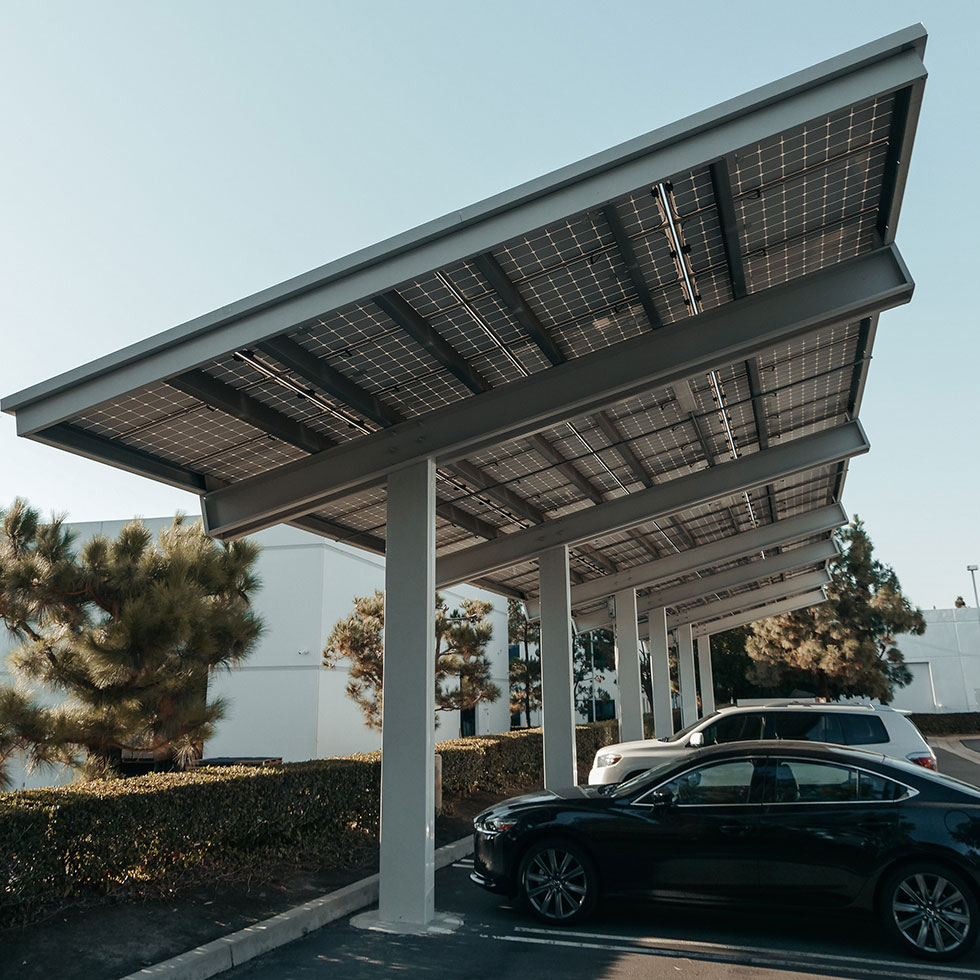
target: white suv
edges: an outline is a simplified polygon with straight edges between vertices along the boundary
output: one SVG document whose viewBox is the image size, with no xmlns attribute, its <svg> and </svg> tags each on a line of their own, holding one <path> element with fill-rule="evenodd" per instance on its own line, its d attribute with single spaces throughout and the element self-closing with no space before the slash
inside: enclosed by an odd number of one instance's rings
<svg viewBox="0 0 980 980">
<path fill-rule="evenodd" d="M 681 758 L 703 746 L 738 741 L 762 739 L 808 740 L 861 747 L 890 757 L 908 760 L 932 770 L 937 770 L 935 755 L 906 713 L 887 707 L 859 703 L 839 704 L 812 702 L 779 701 L 764 704 L 744 705 L 723 708 L 665 739 L 634 741 L 607 746 L 597 752 L 589 778 L 589 785 L 606 785 L 620 782 L 663 762 Z"/>
</svg>

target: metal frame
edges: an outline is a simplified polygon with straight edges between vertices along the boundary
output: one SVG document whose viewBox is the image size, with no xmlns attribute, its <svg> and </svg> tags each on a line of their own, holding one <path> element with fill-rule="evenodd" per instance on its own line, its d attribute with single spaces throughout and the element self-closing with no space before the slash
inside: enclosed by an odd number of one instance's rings
<svg viewBox="0 0 980 980">
<path fill-rule="evenodd" d="M 693 628 L 695 637 L 710 635 L 771 617 L 818 605 L 826 600 L 823 590 L 814 590 L 776 602 L 738 613 L 694 624 Z"/>
<path fill-rule="evenodd" d="M 601 204 L 646 183 L 696 166 L 772 135 L 793 124 L 841 109 L 869 95 L 913 87 L 917 94 L 927 74 L 922 61 L 927 34 L 916 24 L 684 119 L 285 282 L 3 399 L 0 410 L 17 413 L 18 434 L 29 435 L 142 385 L 179 374 L 232 351 L 271 338 L 319 316 L 323 311 L 382 293 L 411 278 L 466 255 L 477 255 L 524 231 Z M 899 207 L 905 176 L 897 179 L 892 208 Z M 910 140 L 915 128 L 913 119 L 905 138 Z"/>
<path fill-rule="evenodd" d="M 808 436 L 641 491 L 550 521 L 545 525 L 517 532 L 440 558 L 437 567 L 438 586 L 445 587 L 530 558 L 543 549 L 563 545 L 569 546 L 596 539 L 693 506 L 728 496 L 790 474 L 800 472 L 867 452 L 871 448 L 859 422 L 855 421 Z"/>
<path fill-rule="evenodd" d="M 866 314 L 909 302 L 915 286 L 896 249 L 891 245 L 867 255 L 705 313 L 696 318 L 624 342 L 426 415 L 206 495 L 202 505 L 207 532 L 219 538 L 237 537 L 315 510 L 320 503 L 336 494 L 376 484 L 391 470 L 432 455 L 440 466 L 492 445 L 526 436 L 636 394 L 743 359 L 778 342 L 833 324 L 858 320 Z"/>
<path fill-rule="evenodd" d="M 579 596 L 619 593 L 631 610 L 623 642 L 634 647 L 632 604 L 624 593 L 677 571 L 747 554 L 763 540 L 786 542 L 790 527 L 805 536 L 821 521 L 841 523 L 838 511 L 777 520 L 774 481 L 821 468 L 814 500 L 838 500 L 849 458 L 870 448 L 856 416 L 879 312 L 910 301 L 913 283 L 893 242 L 925 75 L 921 25 L 891 35 L 313 271 L 2 400 L 0 409 L 16 415 L 19 434 L 200 493 L 206 529 L 216 537 L 233 538 L 284 521 L 387 552 L 389 604 L 383 778 L 380 919 L 423 927 L 432 919 L 432 594 L 434 585 L 470 581 L 516 563 L 538 563 L 541 591 L 546 786 L 575 782 L 574 714 L 571 669 L 572 581 Z M 729 172 L 739 150 L 866 101 L 889 95 L 903 118 L 894 121 L 879 205 L 878 248 L 861 257 L 770 287 L 782 274 L 752 282 L 743 252 Z M 533 232 L 592 213 L 604 214 L 619 275 L 650 330 L 604 348 L 589 341 L 567 357 L 517 283 L 510 280 L 494 251 Z M 162 382 L 275 438 L 277 454 L 249 458 L 242 472 L 293 458 L 297 447 L 311 455 L 236 483 L 192 472 L 193 457 L 161 448 L 157 457 L 89 431 L 121 432 L 108 408 L 101 421 L 97 408 Z M 353 304 L 370 304 L 378 311 L 371 323 L 394 323 L 448 378 L 445 408 L 408 418 L 307 350 L 289 335 Z M 551 367 L 496 387 L 405 298 L 418 280 L 469 261 Z M 667 479 L 656 478 L 616 424 L 614 405 L 674 384 L 696 409 L 697 376 L 745 363 L 757 437 L 740 452 L 728 430 L 725 444 L 736 459 L 720 462 L 722 455 L 702 398 L 700 411 L 686 411 L 682 429 L 697 436 L 688 455 L 670 453 Z M 757 357 L 794 341 L 863 322 L 846 413 L 839 406 L 808 424 L 816 431 L 799 438 L 769 432 Z M 258 350 L 381 429 L 339 444 L 248 393 L 250 383 L 219 361 Z M 665 188 L 673 176 L 709 171 L 733 299 L 703 313 Z M 654 299 L 667 303 L 642 271 L 645 257 L 631 237 L 616 202 L 656 185 L 685 302 L 694 315 L 661 326 Z M 698 607 L 675 616 L 684 637 L 684 692 L 693 691 L 693 638 L 823 597 L 820 591 L 746 610 L 809 580 L 806 574 Z M 465 458 L 527 438 L 574 496 L 540 507 Z M 769 502 L 769 525 L 699 548 L 677 519 L 701 504 L 761 487 Z M 606 488 L 593 476 L 601 463 L 594 449 L 587 464 L 568 457 L 545 431 L 588 415 L 644 489 Z M 648 609 L 657 735 L 671 731 L 665 606 Z M 383 541 L 376 494 L 369 519 L 348 530 L 330 506 L 349 494 L 388 484 L 387 527 Z M 622 570 L 615 543 L 628 541 L 625 562 L 660 553 L 643 528 L 660 518 L 689 552 Z M 468 487 L 475 487 L 484 506 L 503 505 L 502 528 L 526 521 L 536 525 L 506 534 L 467 506 Z M 436 513 L 463 531 L 434 568 Z M 436 500 L 436 467 L 466 485 L 458 499 Z M 487 542 L 460 547 L 466 532 Z M 579 570 L 570 571 L 568 549 L 574 546 Z"/>
<path fill-rule="evenodd" d="M 799 539 L 826 533 L 848 523 L 848 516 L 840 504 L 831 504 L 803 514 L 787 518 L 652 562 L 631 567 L 613 575 L 595 579 L 572 588 L 572 606 L 576 608 L 627 587 L 639 589 L 649 588 L 661 582 L 693 573 L 701 569 L 739 559 L 748 555 L 788 544 Z M 539 607 L 535 601 L 526 603 L 529 617 L 537 619 Z"/>
<path fill-rule="evenodd" d="M 670 588 L 655 591 L 637 600 L 634 605 L 638 616 L 658 607 L 673 607 L 679 603 L 724 592 L 734 588 L 743 588 L 761 580 L 790 572 L 820 562 L 824 563 L 840 553 L 833 539 L 826 540 L 783 551 L 765 559 L 748 562 L 722 572 L 706 575 Z M 576 631 L 582 633 L 618 624 L 618 603 L 616 619 L 610 615 L 608 605 L 597 612 L 575 615 Z"/>
<path fill-rule="evenodd" d="M 830 583 L 831 577 L 825 569 L 799 575 L 723 599 L 713 601 L 667 616 L 668 629 L 673 629 L 679 626 L 706 622 L 732 613 L 739 614 L 763 603 L 775 600 L 781 600 L 802 592 L 819 589 Z"/>
</svg>

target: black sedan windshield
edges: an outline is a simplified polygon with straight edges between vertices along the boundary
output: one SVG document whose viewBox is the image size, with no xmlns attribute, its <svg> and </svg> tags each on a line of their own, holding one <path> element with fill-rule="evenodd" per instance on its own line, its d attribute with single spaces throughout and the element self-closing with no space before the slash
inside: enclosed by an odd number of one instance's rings
<svg viewBox="0 0 980 980">
<path fill-rule="evenodd" d="M 679 761 L 675 758 L 651 768 L 619 784 L 608 787 L 607 795 L 618 799 L 632 797 L 638 793 L 654 786 L 665 778 L 669 773 L 677 768 Z M 686 761 L 690 765 L 690 759 Z"/>
</svg>

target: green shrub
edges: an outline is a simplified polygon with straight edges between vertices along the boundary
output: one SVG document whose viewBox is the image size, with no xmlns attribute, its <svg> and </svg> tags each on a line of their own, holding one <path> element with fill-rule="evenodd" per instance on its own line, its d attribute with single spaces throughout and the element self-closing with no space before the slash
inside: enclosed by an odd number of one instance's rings
<svg viewBox="0 0 980 980">
<path fill-rule="evenodd" d="M 926 714 L 914 713 L 910 715 L 911 719 L 925 736 L 959 735 L 980 734 L 980 712 L 964 712 L 960 713 L 946 713 Z"/>
<path fill-rule="evenodd" d="M 343 867 L 352 856 L 378 841 L 381 753 L 263 768 L 229 767 L 147 775 L 125 780 L 82 783 L 66 787 L 0 794 L 0 926 L 25 923 L 65 900 L 172 886 L 188 869 L 237 871 L 260 859 L 314 860 L 320 868 Z M 436 746 L 443 758 L 443 793 L 449 799 L 480 791 L 493 793 L 542 781 L 542 734 L 537 729 L 447 741 Z M 616 739 L 616 722 L 600 722 L 576 728 L 579 770 L 587 772 L 596 749 Z"/>
<path fill-rule="evenodd" d="M 274 768 L 234 767 L 162 774 L 0 795 L 0 923 L 26 922 L 57 901 L 167 884 L 189 868 L 243 867 L 250 859 L 313 855 L 325 866 L 340 866 L 349 854 L 377 838 L 380 758 L 376 755 L 310 762 Z"/>
</svg>

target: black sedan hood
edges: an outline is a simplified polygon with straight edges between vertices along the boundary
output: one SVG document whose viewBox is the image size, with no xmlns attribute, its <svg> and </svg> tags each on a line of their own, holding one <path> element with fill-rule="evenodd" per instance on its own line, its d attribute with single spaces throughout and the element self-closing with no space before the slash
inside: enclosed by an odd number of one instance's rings
<svg viewBox="0 0 980 980">
<path fill-rule="evenodd" d="M 518 808 L 543 804 L 560 800 L 578 800 L 594 798 L 598 796 L 594 787 L 572 786 L 553 790 L 543 789 L 502 801 L 491 808 L 495 811 Z"/>
</svg>

